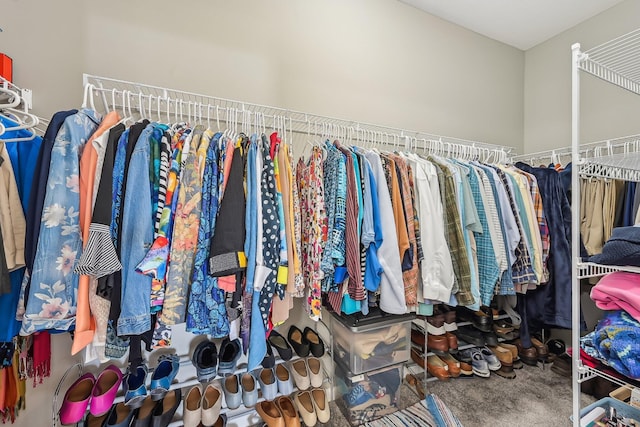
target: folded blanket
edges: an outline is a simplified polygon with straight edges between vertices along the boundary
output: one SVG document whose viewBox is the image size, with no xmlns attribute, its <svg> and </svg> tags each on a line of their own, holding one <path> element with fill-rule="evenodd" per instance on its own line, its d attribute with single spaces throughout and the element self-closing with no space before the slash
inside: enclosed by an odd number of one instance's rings
<svg viewBox="0 0 640 427">
<path fill-rule="evenodd" d="M 593 343 L 609 365 L 619 372 L 633 379 L 640 379 L 640 322 L 636 320 L 624 311 L 614 311 L 606 314 L 604 318 L 599 322 L 594 334 Z"/>
<path fill-rule="evenodd" d="M 591 298 L 601 310 L 624 310 L 637 320 L 640 321 L 640 274 L 625 272 L 614 272 L 603 277 L 591 290 Z"/>
</svg>

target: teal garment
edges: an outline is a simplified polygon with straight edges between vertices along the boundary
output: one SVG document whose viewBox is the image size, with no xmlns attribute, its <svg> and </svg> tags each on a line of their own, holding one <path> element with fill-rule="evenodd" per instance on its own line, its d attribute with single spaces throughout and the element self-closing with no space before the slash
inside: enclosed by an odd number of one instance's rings
<svg viewBox="0 0 640 427">
<path fill-rule="evenodd" d="M 80 203 L 79 186 L 80 159 L 85 143 L 95 131 L 100 123 L 101 116 L 93 110 L 83 109 L 74 115 L 68 117 L 58 133 L 52 150 L 50 167 L 37 247 L 31 278 L 31 284 L 28 295 L 23 295 L 26 299 L 26 309 L 20 334 L 25 335 L 48 329 L 68 331 L 74 328 L 77 305 L 77 293 L 79 276 L 73 273 L 73 269 L 81 254 L 82 244 L 79 226 L 79 207 Z"/>
</svg>

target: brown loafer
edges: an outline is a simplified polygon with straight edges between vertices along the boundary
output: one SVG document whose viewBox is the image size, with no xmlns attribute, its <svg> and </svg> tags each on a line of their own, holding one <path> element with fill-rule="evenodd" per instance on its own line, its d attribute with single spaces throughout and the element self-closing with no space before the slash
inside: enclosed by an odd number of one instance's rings
<svg viewBox="0 0 640 427">
<path fill-rule="evenodd" d="M 501 368 L 497 371 L 495 371 L 497 375 L 508 379 L 512 379 L 516 377 L 513 366 L 513 358 L 511 350 L 508 349 L 501 346 L 494 347 L 490 347 L 492 351 L 501 362 Z"/>
<path fill-rule="evenodd" d="M 439 355 L 448 353 L 449 348 L 449 341 L 446 335 L 427 335 L 427 350 Z"/>
<path fill-rule="evenodd" d="M 533 347 L 523 348 L 522 343 L 519 339 L 514 342 L 518 350 L 518 354 L 521 360 L 526 364 L 532 366 L 537 366 L 538 356 L 536 349 L 532 346 Z"/>
<path fill-rule="evenodd" d="M 411 348 L 411 359 L 419 366 L 424 369 L 426 369 L 426 363 L 424 355 L 420 351 L 415 348 Z"/>
<path fill-rule="evenodd" d="M 536 350 L 538 359 L 544 362 L 548 359 L 549 355 L 549 351 L 547 345 L 542 342 L 536 338 L 535 337 L 531 337 L 531 341 L 533 346 Z"/>
<path fill-rule="evenodd" d="M 458 348 L 458 341 L 457 336 L 450 332 L 447 332 L 445 335 L 448 341 L 449 351 L 453 353 L 457 352 Z"/>
<path fill-rule="evenodd" d="M 523 364 L 519 357 L 518 353 L 518 349 L 515 345 L 511 344 L 504 343 L 500 343 L 499 346 L 504 348 L 510 350 L 512 354 L 513 364 L 513 368 L 516 369 L 521 369 L 523 368 Z"/>
<path fill-rule="evenodd" d="M 450 354 L 445 354 L 447 355 L 439 356 L 441 360 L 447 364 L 449 373 L 450 376 L 456 378 L 454 377 L 459 377 L 461 373 L 461 367 L 459 362 Z"/>
<path fill-rule="evenodd" d="M 435 315 L 426 317 L 426 323 L 427 331 L 429 335 L 443 335 L 446 331 L 444 326 L 445 322 L 445 318 L 444 314 L 433 314 Z"/>
<path fill-rule="evenodd" d="M 422 332 L 412 328 L 411 331 L 411 339 L 412 343 L 413 343 L 424 349 L 425 347 L 425 334 Z"/>
<path fill-rule="evenodd" d="M 427 371 L 433 376 L 437 378 L 442 381 L 448 381 L 450 377 L 448 366 L 445 362 L 436 355 L 432 355 L 427 357 Z"/>
</svg>

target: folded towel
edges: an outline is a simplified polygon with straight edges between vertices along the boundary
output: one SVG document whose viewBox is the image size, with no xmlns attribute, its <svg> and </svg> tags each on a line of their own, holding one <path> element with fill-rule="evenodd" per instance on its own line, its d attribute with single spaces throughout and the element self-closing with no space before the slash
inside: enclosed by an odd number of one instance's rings
<svg viewBox="0 0 640 427">
<path fill-rule="evenodd" d="M 596 304 L 598 308 L 605 310 L 624 310 L 637 320 L 640 321 L 640 274 L 625 272 L 614 272 L 603 277 L 591 290 L 591 298 Z"/>
</svg>

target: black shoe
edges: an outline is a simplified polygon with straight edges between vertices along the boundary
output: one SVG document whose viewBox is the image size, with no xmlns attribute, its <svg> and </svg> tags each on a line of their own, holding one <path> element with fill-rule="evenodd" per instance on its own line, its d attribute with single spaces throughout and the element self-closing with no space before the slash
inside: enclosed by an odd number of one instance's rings
<svg viewBox="0 0 640 427">
<path fill-rule="evenodd" d="M 239 338 L 231 341 L 226 337 L 221 344 L 218 367 L 218 374 L 223 375 L 230 375 L 234 373 L 236 369 L 236 365 L 241 355 L 242 350 Z"/>
<path fill-rule="evenodd" d="M 493 321 L 491 309 L 485 306 L 481 307 L 479 311 L 473 311 L 465 307 L 458 306 L 456 309 L 456 313 L 458 318 L 464 321 L 469 321 L 475 327 L 480 330 L 484 332 L 492 332 L 493 328 Z"/>
<path fill-rule="evenodd" d="M 268 340 L 269 344 L 276 349 L 281 359 L 285 361 L 290 360 L 293 356 L 293 351 L 291 347 L 285 338 L 274 329 L 270 333 Z"/>
<path fill-rule="evenodd" d="M 487 333 L 488 332 L 482 332 L 482 335 L 487 346 L 495 347 L 499 344 L 498 339 L 495 333 L 491 332 Z"/>
<path fill-rule="evenodd" d="M 214 342 L 208 340 L 204 340 L 197 345 L 192 356 L 192 362 L 196 369 L 198 382 L 208 382 L 217 376 L 217 371 L 218 355 L 216 346 Z"/>
<path fill-rule="evenodd" d="M 269 369 L 274 367 L 275 365 L 275 358 L 271 344 L 267 340 L 266 345 L 266 354 L 263 359 L 261 364 L 263 368 Z"/>
<path fill-rule="evenodd" d="M 150 426 L 153 427 L 166 427 L 170 424 L 177 409 L 181 402 L 181 389 L 172 390 L 167 393 L 161 402 L 155 407 Z"/>
<path fill-rule="evenodd" d="M 470 344 L 481 347 L 485 346 L 485 339 L 482 332 L 473 327 L 467 325 L 467 326 L 458 327 L 457 331 L 454 332 L 458 339 Z"/>
<path fill-rule="evenodd" d="M 325 349 L 324 348 L 324 344 L 322 340 L 315 330 L 305 326 L 303 333 L 305 339 L 309 342 L 311 354 L 315 357 L 321 357 L 324 353 Z"/>
<path fill-rule="evenodd" d="M 306 338 L 302 331 L 294 325 L 292 325 L 289 330 L 288 335 L 288 340 L 291 346 L 294 350 L 298 356 L 303 358 L 308 356 L 310 351 L 310 342 Z"/>
</svg>

